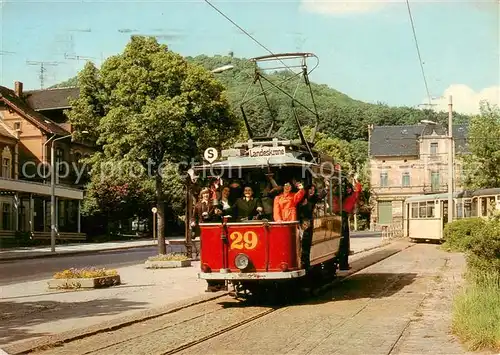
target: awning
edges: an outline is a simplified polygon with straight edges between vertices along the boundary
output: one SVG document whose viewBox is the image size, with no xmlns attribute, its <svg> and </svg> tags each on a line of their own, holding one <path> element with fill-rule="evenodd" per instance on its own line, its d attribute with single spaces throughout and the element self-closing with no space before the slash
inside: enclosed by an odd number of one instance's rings
<svg viewBox="0 0 500 355">
<path fill-rule="evenodd" d="M 51 185 L 47 184 L 33 182 L 21 180 L 10 179 L 0 178 L 0 190 L 14 191 L 16 192 L 31 193 L 39 195 L 51 196 Z M 83 200 L 84 194 L 83 190 L 57 185 L 55 187 L 55 196 L 57 197 L 78 200 Z"/>
</svg>

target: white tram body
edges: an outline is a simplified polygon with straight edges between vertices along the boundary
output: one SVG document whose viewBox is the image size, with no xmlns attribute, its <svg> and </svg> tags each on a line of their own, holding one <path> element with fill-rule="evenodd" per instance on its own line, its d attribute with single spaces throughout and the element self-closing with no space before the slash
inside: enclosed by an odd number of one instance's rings
<svg viewBox="0 0 500 355">
<path fill-rule="evenodd" d="M 437 240 L 442 241 L 444 238 L 444 228 L 448 220 L 448 193 L 443 193 L 439 194 L 431 194 L 408 197 L 405 201 L 404 218 L 404 236 L 414 240 Z M 493 210 L 500 210 L 500 188 L 491 188 L 469 191 L 456 192 L 453 196 L 454 213 L 453 220 L 464 218 L 481 217 L 486 218 L 490 216 Z"/>
</svg>

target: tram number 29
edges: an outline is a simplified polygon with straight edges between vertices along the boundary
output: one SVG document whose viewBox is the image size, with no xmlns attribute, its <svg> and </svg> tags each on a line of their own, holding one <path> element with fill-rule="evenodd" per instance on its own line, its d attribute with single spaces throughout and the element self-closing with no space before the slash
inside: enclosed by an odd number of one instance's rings
<svg viewBox="0 0 500 355">
<path fill-rule="evenodd" d="M 230 233 L 231 244 L 230 249 L 248 249 L 250 250 L 255 249 L 258 243 L 258 238 L 257 234 L 253 231 L 247 231 L 243 233 L 237 231 Z"/>
</svg>

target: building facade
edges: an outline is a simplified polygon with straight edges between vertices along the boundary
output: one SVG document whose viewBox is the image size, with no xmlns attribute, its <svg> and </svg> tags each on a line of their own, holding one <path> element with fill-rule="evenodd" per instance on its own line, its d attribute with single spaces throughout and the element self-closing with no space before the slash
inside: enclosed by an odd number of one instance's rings
<svg viewBox="0 0 500 355">
<path fill-rule="evenodd" d="M 51 189 L 50 164 L 55 163 L 57 170 L 55 192 L 56 200 L 55 209 L 57 238 L 62 239 L 85 239 L 85 234 L 81 233 L 80 212 L 80 202 L 83 198 L 84 170 L 78 160 L 93 153 L 93 146 L 87 142 L 74 142 L 71 137 L 72 130 L 63 111 L 70 108 L 69 98 L 78 96 L 78 89 L 72 88 L 39 90 L 23 92 L 23 84 L 15 81 L 14 90 L 0 86 L 0 152 L 2 156 L 2 167 L 0 177 L 0 238 L 18 238 L 20 234 L 28 235 L 36 239 L 46 239 L 50 236 L 51 224 Z M 54 145 L 55 160 L 51 163 L 51 149 Z"/>
<path fill-rule="evenodd" d="M 446 127 L 435 124 L 422 124 L 418 125 L 392 126 L 369 126 L 369 164 L 372 193 L 371 203 L 373 207 L 371 217 L 371 223 L 372 229 L 378 229 L 383 226 L 403 224 L 403 202 L 407 197 L 424 194 L 444 193 L 448 191 L 448 167 L 450 143 Z M 453 144 L 454 154 L 467 153 L 467 125 L 455 125 L 453 129 Z M 461 189 L 462 167 L 459 159 L 454 158 L 454 190 Z"/>
</svg>

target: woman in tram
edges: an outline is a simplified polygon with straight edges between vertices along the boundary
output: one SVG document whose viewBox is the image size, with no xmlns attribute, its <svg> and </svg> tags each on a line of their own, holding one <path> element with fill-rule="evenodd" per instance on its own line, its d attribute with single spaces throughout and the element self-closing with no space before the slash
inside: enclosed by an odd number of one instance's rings
<svg viewBox="0 0 500 355">
<path fill-rule="evenodd" d="M 277 184 L 273 178 L 273 174 L 266 174 L 266 178 L 270 181 L 265 184 L 261 194 L 261 199 L 263 210 L 262 217 L 263 219 L 272 220 L 273 218 L 274 200 L 276 196 L 280 194 L 283 188 Z"/>
<path fill-rule="evenodd" d="M 274 221 L 278 222 L 285 221 L 297 221 L 297 210 L 296 208 L 299 203 L 305 196 L 305 192 L 302 184 L 297 182 L 296 186 L 299 191 L 297 192 L 292 192 L 292 185 L 290 182 L 286 182 L 283 187 L 283 193 L 277 196 L 274 200 L 274 208 L 273 213 Z"/>
<path fill-rule="evenodd" d="M 196 228 L 199 229 L 199 223 L 209 222 L 213 218 L 215 213 L 215 209 L 212 201 L 211 200 L 211 192 L 209 188 L 203 188 L 200 193 L 199 200 L 196 204 L 194 208 L 194 214 L 191 223 L 192 228 Z M 196 230 L 194 235 L 199 235 L 198 231 Z"/>
<path fill-rule="evenodd" d="M 222 189 L 220 199 L 217 204 L 216 211 L 215 211 L 218 215 L 223 216 L 231 215 L 232 211 L 232 205 L 230 200 L 231 188 L 228 186 L 224 186 Z"/>
</svg>

